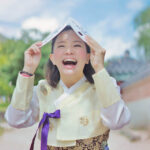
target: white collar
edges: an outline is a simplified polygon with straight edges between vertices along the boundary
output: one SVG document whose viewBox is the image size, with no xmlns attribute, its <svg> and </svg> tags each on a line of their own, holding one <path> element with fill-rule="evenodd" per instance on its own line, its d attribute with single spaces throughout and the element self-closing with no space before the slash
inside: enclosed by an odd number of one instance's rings
<svg viewBox="0 0 150 150">
<path fill-rule="evenodd" d="M 64 93 L 66 93 L 70 94 L 76 90 L 80 85 L 86 81 L 86 77 L 85 76 L 82 78 L 72 86 L 69 88 L 64 84 L 62 80 L 60 80 L 60 84 L 63 88 L 64 89 Z"/>
</svg>

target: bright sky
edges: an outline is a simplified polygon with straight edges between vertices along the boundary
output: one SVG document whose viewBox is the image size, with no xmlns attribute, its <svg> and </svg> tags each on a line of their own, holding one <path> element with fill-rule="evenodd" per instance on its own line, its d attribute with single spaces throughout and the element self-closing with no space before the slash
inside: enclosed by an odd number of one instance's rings
<svg viewBox="0 0 150 150">
<path fill-rule="evenodd" d="M 106 58 L 110 58 L 112 56 L 117 56 L 122 54 L 126 49 L 130 49 L 132 54 L 134 55 L 134 38 L 136 35 L 136 31 L 134 30 L 133 21 L 134 18 L 138 13 L 149 5 L 150 5 L 150 0 L 0 0 L 0 32 L 6 36 L 11 37 L 19 37 L 21 29 L 37 28 L 42 31 L 46 31 L 51 32 L 55 30 L 59 26 L 66 21 L 68 17 L 71 17 L 78 21 L 91 36 L 95 39 L 106 49 L 107 49 L 107 53 Z"/>
</svg>

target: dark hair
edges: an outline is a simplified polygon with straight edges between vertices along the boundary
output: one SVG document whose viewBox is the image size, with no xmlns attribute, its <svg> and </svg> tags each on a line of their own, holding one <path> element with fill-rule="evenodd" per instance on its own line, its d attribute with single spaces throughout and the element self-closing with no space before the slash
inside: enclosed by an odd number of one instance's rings
<svg viewBox="0 0 150 150">
<path fill-rule="evenodd" d="M 56 88 L 58 83 L 60 79 L 60 74 L 58 69 L 56 65 L 55 66 L 49 58 L 47 63 L 46 70 L 46 79 L 51 86 L 55 88 Z M 93 78 L 92 77 L 92 76 L 95 72 L 90 62 L 90 60 L 88 64 L 85 64 L 85 66 L 83 72 L 88 81 L 93 84 L 94 82 Z M 54 47 L 55 42 L 60 33 L 57 36 L 52 39 L 51 48 L 51 53 L 53 53 Z M 61 33 L 65 31 L 72 30 L 73 30 L 70 26 L 66 26 L 61 32 Z M 84 42 L 86 46 L 87 53 L 90 53 L 90 47 Z"/>
</svg>

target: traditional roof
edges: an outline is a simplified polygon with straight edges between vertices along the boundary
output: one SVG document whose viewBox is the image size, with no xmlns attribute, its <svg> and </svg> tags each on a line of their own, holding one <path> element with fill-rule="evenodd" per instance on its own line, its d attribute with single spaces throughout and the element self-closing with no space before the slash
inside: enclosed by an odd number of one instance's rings
<svg viewBox="0 0 150 150">
<path fill-rule="evenodd" d="M 118 81 L 125 81 L 127 80 L 134 75 L 139 71 L 139 67 L 140 69 L 144 64 L 144 62 L 139 61 L 135 59 L 130 56 L 129 51 L 126 51 L 123 57 L 120 57 L 120 58 L 108 61 L 108 64 L 106 68 L 110 75 L 114 77 Z"/>
<path fill-rule="evenodd" d="M 141 68 L 140 67 L 137 73 L 125 82 L 122 84 L 121 83 L 121 88 L 127 87 L 128 86 L 145 78 L 150 77 L 150 62 L 145 63 Z"/>
</svg>

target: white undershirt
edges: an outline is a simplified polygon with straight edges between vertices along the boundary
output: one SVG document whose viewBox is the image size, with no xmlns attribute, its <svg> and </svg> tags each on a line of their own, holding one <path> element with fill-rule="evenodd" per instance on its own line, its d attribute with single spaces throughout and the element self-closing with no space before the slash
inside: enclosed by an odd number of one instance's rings
<svg viewBox="0 0 150 150">
<path fill-rule="evenodd" d="M 56 107 L 61 103 L 59 102 L 61 102 L 67 97 L 71 94 L 79 87 L 81 86 L 79 85 L 82 85 L 86 80 L 86 78 L 84 77 L 81 79 L 72 86 L 69 88 L 64 84 L 62 80 L 60 80 L 60 84 L 63 88 L 64 92 L 55 102 L 56 103 L 54 103 Z"/>
</svg>

